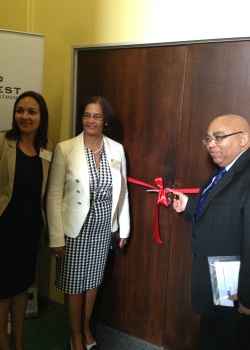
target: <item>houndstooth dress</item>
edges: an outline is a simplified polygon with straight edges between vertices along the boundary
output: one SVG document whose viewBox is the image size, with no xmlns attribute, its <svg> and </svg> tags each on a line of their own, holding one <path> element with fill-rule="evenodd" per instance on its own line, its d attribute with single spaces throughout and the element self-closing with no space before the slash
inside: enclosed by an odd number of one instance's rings
<svg viewBox="0 0 250 350">
<path fill-rule="evenodd" d="M 103 145 L 100 154 L 99 166 L 97 169 L 93 152 L 85 147 L 85 152 L 87 160 L 90 180 L 90 209 L 82 228 L 77 238 L 72 238 L 65 235 L 66 245 L 66 254 L 64 258 L 56 260 L 56 280 L 55 285 L 57 289 L 66 293 L 71 294 L 81 293 L 86 290 L 98 287 L 102 283 L 111 237 L 111 222 L 112 200 L 112 177 L 105 151 L 105 146 Z"/>
</svg>

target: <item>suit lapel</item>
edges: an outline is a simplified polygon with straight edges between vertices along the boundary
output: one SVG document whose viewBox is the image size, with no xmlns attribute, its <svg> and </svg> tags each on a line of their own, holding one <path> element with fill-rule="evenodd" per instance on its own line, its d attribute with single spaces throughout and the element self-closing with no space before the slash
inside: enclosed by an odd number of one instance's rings
<svg viewBox="0 0 250 350">
<path fill-rule="evenodd" d="M 49 167 L 50 169 L 51 159 L 50 161 L 45 159 L 41 157 L 42 165 L 43 177 L 41 193 L 41 198 L 43 198 L 45 191 L 48 177 Z M 52 147 L 53 148 L 51 144 L 50 143 L 46 145 L 46 150 L 51 152 L 53 151 Z"/>
<path fill-rule="evenodd" d="M 87 161 L 86 156 L 84 149 L 84 131 L 83 133 L 76 137 L 76 141 L 74 147 L 74 159 L 76 171 L 76 176 L 77 176 L 76 180 L 80 180 L 81 184 L 82 183 L 83 187 L 88 199 L 90 199 L 90 192 L 89 177 Z"/>
<path fill-rule="evenodd" d="M 14 183 L 15 172 L 16 160 L 16 141 L 11 141 L 11 139 L 8 143 L 9 147 L 7 151 L 7 158 L 9 177 L 9 185 L 11 189 L 13 189 Z"/>
<path fill-rule="evenodd" d="M 198 223 L 200 218 L 201 218 L 206 209 L 210 204 L 215 197 L 231 182 L 233 178 L 236 173 L 242 170 L 246 163 L 250 158 L 250 149 L 248 149 L 240 156 L 232 166 L 224 175 L 221 179 L 214 187 L 207 197 L 198 219 L 197 222 Z M 205 184 L 206 185 L 202 186 L 202 191 L 207 187 L 212 180 L 212 178 L 216 175 L 217 171 L 215 171 L 208 179 Z M 200 192 L 200 194 L 198 199 L 199 201 L 200 196 L 202 192 Z"/>
</svg>

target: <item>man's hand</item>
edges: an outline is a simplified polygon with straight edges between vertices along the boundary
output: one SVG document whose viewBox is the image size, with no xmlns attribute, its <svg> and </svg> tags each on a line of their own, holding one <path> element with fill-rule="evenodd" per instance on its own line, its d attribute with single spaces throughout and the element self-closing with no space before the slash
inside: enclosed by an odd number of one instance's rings
<svg viewBox="0 0 250 350">
<path fill-rule="evenodd" d="M 242 314 L 250 315 L 250 309 L 248 309 L 245 307 L 239 302 L 239 305 L 238 312 Z M 235 294 L 231 296 L 227 299 L 234 301 L 238 300 L 238 298 L 237 294 Z"/>
<path fill-rule="evenodd" d="M 172 190 L 171 192 L 174 194 L 173 207 L 176 211 L 177 212 L 183 212 L 185 210 L 188 199 L 188 198 L 189 197 L 184 194 L 183 193 Z"/>
</svg>

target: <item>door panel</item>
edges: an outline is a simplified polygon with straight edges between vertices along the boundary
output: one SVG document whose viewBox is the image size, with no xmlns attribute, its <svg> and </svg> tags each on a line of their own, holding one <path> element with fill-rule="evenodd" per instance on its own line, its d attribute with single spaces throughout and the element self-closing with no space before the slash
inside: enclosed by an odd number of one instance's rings
<svg viewBox="0 0 250 350">
<path fill-rule="evenodd" d="M 249 118 L 250 102 L 250 45 L 248 41 L 208 43 L 169 46 L 86 49 L 78 52 L 77 106 L 85 96 L 104 95 L 115 109 L 118 120 L 117 127 L 109 136 L 123 143 L 127 158 L 128 176 L 155 186 L 154 178 L 162 177 L 166 188 L 199 187 L 214 167 L 207 154 L 206 148 L 202 144 L 208 123 L 217 115 L 229 113 L 240 114 Z M 159 346 L 166 344 L 168 349 L 181 350 L 197 350 L 199 317 L 192 312 L 190 298 L 190 276 L 192 257 L 190 252 L 191 224 L 169 207 L 159 206 L 159 224 L 163 245 L 152 240 L 157 193 L 147 193 L 145 187 L 129 184 L 131 212 L 131 237 L 126 251 L 115 257 L 110 254 L 103 284 L 99 290 L 94 316 L 99 321 Z M 77 135 L 81 129 L 79 124 L 76 129 Z"/>
<path fill-rule="evenodd" d="M 220 115 L 233 113 L 244 116 L 250 121 L 249 115 L 250 107 L 250 42 L 229 42 L 225 43 L 217 43 L 193 45 L 189 45 L 188 50 L 182 113 L 182 119 L 179 143 L 176 156 L 176 172 L 175 187 L 199 187 L 215 167 L 208 156 L 206 148 L 202 143 L 207 127 L 211 120 Z M 169 349 L 188 350 L 193 350 L 197 349 L 199 318 L 192 312 L 190 304 L 190 274 L 192 259 L 190 252 L 191 224 L 174 212 L 172 224 L 166 307 L 165 342 Z"/>
</svg>

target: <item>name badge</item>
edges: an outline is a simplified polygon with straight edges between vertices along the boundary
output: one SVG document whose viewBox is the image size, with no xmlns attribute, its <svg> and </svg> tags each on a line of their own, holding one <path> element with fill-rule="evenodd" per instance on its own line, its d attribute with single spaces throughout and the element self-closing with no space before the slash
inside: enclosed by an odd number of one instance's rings
<svg viewBox="0 0 250 350">
<path fill-rule="evenodd" d="M 52 152 L 49 151 L 42 148 L 40 148 L 40 150 L 39 157 L 40 157 L 46 160 L 51 161 L 52 156 Z"/>
<path fill-rule="evenodd" d="M 120 161 L 113 159 L 111 159 L 111 166 L 113 169 L 120 170 Z"/>
</svg>

